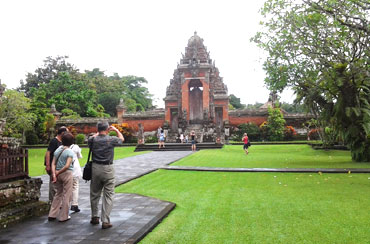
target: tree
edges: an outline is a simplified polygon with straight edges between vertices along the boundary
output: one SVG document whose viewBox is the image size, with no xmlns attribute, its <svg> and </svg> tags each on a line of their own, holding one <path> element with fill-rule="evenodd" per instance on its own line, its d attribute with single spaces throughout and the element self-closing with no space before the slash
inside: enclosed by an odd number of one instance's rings
<svg viewBox="0 0 370 244">
<path fill-rule="evenodd" d="M 55 58 L 48 56 L 44 61 L 43 67 L 37 68 L 34 73 L 27 73 L 26 78 L 26 83 L 22 79 L 20 88 L 17 90 L 24 92 L 28 98 L 32 88 L 38 88 L 44 84 L 48 84 L 51 80 L 55 80 L 60 72 L 67 72 L 72 76 L 78 73 L 78 69 L 73 65 L 67 62 L 68 56 L 58 56 Z"/>
<path fill-rule="evenodd" d="M 239 109 L 243 109 L 247 106 L 245 104 L 241 104 L 240 98 L 236 97 L 234 94 L 230 94 L 229 97 L 229 103 L 234 107 L 232 108 Z"/>
<path fill-rule="evenodd" d="M 300 1 L 286 0 L 267 0 L 261 12 L 267 20 L 261 23 L 264 27 L 263 31 L 257 33 L 252 40 L 269 53 L 264 65 L 267 75 L 265 82 L 271 91 L 281 91 L 286 87 L 292 87 L 296 94 L 298 102 L 303 102 L 318 119 L 322 128 L 329 127 L 335 131 L 338 136 L 342 137 L 351 150 L 352 158 L 357 161 L 370 161 L 370 145 L 369 141 L 370 125 L 370 107 L 369 103 L 370 91 L 370 39 L 370 27 L 369 16 L 370 2 L 362 0 L 304 0 Z"/>
<path fill-rule="evenodd" d="M 87 116 L 88 109 L 96 107 L 96 92 L 88 86 L 88 83 L 83 80 L 77 80 L 73 77 L 67 72 L 59 72 L 57 76 L 47 84 L 41 84 L 38 89 L 32 88 L 30 94 L 32 98 L 42 104 L 46 105 L 47 108 L 50 108 L 52 104 L 55 104 L 56 109 L 59 111 L 66 109 L 70 109 L 75 112 L 81 116 Z"/>
<path fill-rule="evenodd" d="M 236 140 L 241 141 L 244 133 L 247 133 L 250 141 L 257 141 L 261 140 L 261 132 L 259 128 L 256 124 L 249 122 L 251 123 L 244 123 L 239 125 L 238 128 L 239 129 L 236 134 L 237 136 Z"/>
<path fill-rule="evenodd" d="M 285 122 L 282 112 L 281 113 L 280 108 L 273 108 L 269 107 L 268 110 L 269 115 L 267 121 L 267 131 L 268 139 L 271 141 L 279 141 L 283 140 L 285 127 L 284 128 Z"/>
<path fill-rule="evenodd" d="M 259 109 L 262 105 L 263 107 L 263 103 L 256 102 L 255 104 L 248 104 L 246 108 L 249 109 L 253 109 L 254 110 Z"/>
<path fill-rule="evenodd" d="M 6 118 L 6 124 L 5 128 L 4 135 L 18 138 L 22 138 L 24 143 L 24 134 L 26 130 L 33 128 L 36 119 L 36 115 L 29 112 L 30 106 L 30 99 L 26 98 L 23 93 L 12 90 L 6 90 L 3 95 L 1 104 L 0 105 L 0 118 Z"/>
</svg>

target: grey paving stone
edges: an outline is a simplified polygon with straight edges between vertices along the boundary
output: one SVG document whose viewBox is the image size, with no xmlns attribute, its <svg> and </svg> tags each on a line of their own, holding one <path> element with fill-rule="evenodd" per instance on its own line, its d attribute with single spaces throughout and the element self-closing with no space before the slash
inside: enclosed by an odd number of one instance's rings
<svg viewBox="0 0 370 244">
<path fill-rule="evenodd" d="M 94 226 L 89 223 L 91 218 L 90 213 L 89 184 L 81 180 L 80 185 L 79 207 L 82 211 L 78 213 L 70 212 L 71 220 L 61 223 L 57 221 L 49 222 L 46 216 L 33 218 L 25 221 L 14 226 L 0 231 L 0 244 L 7 243 L 11 244 L 16 243 L 79 243 L 98 244 L 111 243 L 134 243 L 141 239 L 147 233 L 164 217 L 175 207 L 175 204 L 135 194 L 115 194 L 114 204 L 111 216 L 111 220 L 113 227 L 105 230 L 101 229 L 101 225 Z M 192 153 L 185 151 L 167 151 L 165 152 L 154 152 L 118 160 L 114 161 L 116 180 L 116 185 L 124 183 L 158 169 Z M 48 190 L 49 176 L 45 175 L 41 176 L 43 183 L 41 190 L 41 200 L 48 201 Z"/>
</svg>

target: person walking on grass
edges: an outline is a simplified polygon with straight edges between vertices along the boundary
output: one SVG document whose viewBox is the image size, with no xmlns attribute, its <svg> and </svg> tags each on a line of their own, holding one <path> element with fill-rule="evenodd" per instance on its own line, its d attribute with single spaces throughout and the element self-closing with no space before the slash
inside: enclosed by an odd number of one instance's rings
<svg viewBox="0 0 370 244">
<path fill-rule="evenodd" d="M 73 173 L 73 168 L 72 159 L 73 161 L 74 152 L 70 149 L 70 145 L 72 145 L 74 139 L 72 134 L 66 131 L 62 136 L 62 146 L 58 147 L 55 151 L 54 156 L 52 163 L 52 184 L 54 184 L 56 191 L 49 213 L 48 220 L 53 222 L 59 215 L 59 221 L 64 222 L 70 219 L 69 212 L 69 206 L 71 199 L 72 195 Z"/>
<path fill-rule="evenodd" d="M 191 147 L 193 152 L 196 151 L 196 144 L 195 131 L 192 131 L 191 134 Z"/>
<path fill-rule="evenodd" d="M 248 155 L 249 151 L 248 153 L 248 148 L 250 145 L 249 139 L 247 135 L 247 133 L 244 133 L 242 140 L 244 143 L 243 148 L 246 154 Z"/>
<path fill-rule="evenodd" d="M 102 121 L 97 124 L 98 132 L 88 139 L 88 144 L 91 149 L 92 155 L 92 177 L 90 185 L 90 195 L 91 213 L 92 217 L 90 222 L 93 226 L 99 224 L 99 210 L 98 206 L 102 191 L 103 191 L 102 200 L 101 219 L 102 223 L 102 229 L 107 229 L 112 227 L 110 220 L 110 214 L 113 204 L 115 181 L 113 162 L 114 154 L 114 147 L 123 144 L 124 138 L 119 130 L 113 126 L 109 126 L 108 122 Z M 115 131 L 118 136 L 110 136 L 108 131 Z"/>
</svg>

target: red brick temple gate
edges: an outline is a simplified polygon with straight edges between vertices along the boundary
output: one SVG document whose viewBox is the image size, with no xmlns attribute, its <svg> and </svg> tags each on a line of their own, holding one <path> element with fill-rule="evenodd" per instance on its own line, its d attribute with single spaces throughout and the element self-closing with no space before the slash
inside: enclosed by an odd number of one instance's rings
<svg viewBox="0 0 370 244">
<path fill-rule="evenodd" d="M 224 85 L 222 77 L 219 76 L 219 72 L 206 49 L 201 38 L 195 33 L 189 40 L 183 56 L 174 72 L 174 76 L 167 88 L 165 100 L 165 119 L 170 126 L 168 140 L 174 139 L 179 133 L 185 133 L 189 134 L 191 130 L 195 130 L 197 135 L 197 140 L 201 142 L 205 141 L 205 135 L 207 135 L 208 141 L 215 141 L 217 137 L 221 137 L 221 131 L 229 119 L 228 114 L 228 93 L 226 85 Z"/>
</svg>

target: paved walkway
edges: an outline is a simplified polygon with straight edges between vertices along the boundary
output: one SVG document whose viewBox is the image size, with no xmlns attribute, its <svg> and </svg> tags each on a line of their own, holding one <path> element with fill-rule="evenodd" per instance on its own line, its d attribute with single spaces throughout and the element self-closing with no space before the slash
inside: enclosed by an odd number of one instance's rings
<svg viewBox="0 0 370 244">
<path fill-rule="evenodd" d="M 48 223 L 47 216 L 44 216 L 30 219 L 14 226 L 0 231 L 0 244 L 5 243 L 51 243 L 55 244 L 62 243 L 136 243 L 158 224 L 175 206 L 176 204 L 134 194 L 116 194 L 113 209 L 111 215 L 112 228 L 104 230 L 101 229 L 101 225 L 95 227 L 89 223 L 90 219 L 89 184 L 81 180 L 80 183 L 80 191 L 79 206 L 82 212 L 76 213 L 71 213 L 71 220 L 61 223 L 56 221 Z M 169 164 L 192 153 L 188 151 L 176 152 L 154 152 L 118 160 L 114 161 L 116 180 L 116 186 L 151 172 L 161 167 Z M 41 177 L 44 182 L 41 189 L 41 200 L 48 201 L 48 186 L 49 180 L 47 175 Z"/>
</svg>

